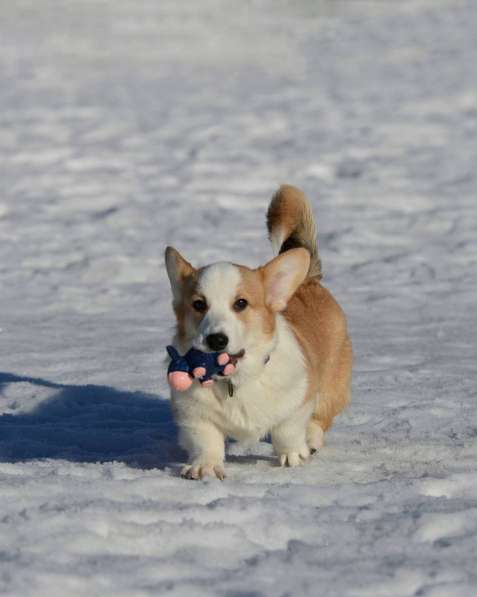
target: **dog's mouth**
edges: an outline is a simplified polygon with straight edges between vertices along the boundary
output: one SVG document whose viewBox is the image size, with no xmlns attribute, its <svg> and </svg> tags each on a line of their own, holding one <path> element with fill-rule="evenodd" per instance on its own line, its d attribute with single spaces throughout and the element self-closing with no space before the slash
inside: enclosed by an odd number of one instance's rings
<svg viewBox="0 0 477 597">
<path fill-rule="evenodd" d="M 235 366 L 236 366 L 237 362 L 245 355 L 245 350 L 243 349 L 238 352 L 234 354 L 232 354 L 228 353 L 230 360 L 229 362 Z"/>
</svg>

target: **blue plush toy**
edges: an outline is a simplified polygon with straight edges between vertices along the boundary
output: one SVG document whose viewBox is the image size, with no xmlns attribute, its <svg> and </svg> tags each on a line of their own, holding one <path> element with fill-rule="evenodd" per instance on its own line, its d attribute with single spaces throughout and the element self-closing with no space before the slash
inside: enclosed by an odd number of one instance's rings
<svg viewBox="0 0 477 597">
<path fill-rule="evenodd" d="M 171 359 L 168 369 L 168 381 L 172 388 L 179 391 L 186 391 L 191 385 L 194 378 L 199 379 L 201 384 L 208 387 L 214 383 L 212 376 L 216 374 L 231 375 L 235 370 L 235 366 L 230 362 L 230 358 L 228 354 L 224 352 L 218 352 L 206 353 L 192 347 L 185 355 L 181 356 L 173 346 L 167 346 L 166 349 Z"/>
</svg>

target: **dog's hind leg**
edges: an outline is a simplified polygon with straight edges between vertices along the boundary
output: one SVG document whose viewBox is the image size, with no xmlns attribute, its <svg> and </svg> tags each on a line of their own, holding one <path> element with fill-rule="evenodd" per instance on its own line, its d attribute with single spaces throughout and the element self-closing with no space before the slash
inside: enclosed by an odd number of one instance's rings
<svg viewBox="0 0 477 597">
<path fill-rule="evenodd" d="M 336 359 L 331 360 L 324 368 L 320 381 L 320 387 L 315 409 L 307 426 L 307 445 L 312 454 L 321 448 L 324 442 L 324 433 L 331 427 L 334 417 L 342 411 L 349 403 L 351 399 L 351 382 L 352 354 L 351 343 L 347 337 L 343 344 Z"/>
</svg>

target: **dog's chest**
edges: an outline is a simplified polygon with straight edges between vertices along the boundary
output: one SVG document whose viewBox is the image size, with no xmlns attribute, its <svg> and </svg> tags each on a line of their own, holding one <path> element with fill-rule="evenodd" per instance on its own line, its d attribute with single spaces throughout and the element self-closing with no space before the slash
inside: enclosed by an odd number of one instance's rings
<svg viewBox="0 0 477 597">
<path fill-rule="evenodd" d="M 250 383 L 247 388 L 235 388 L 234 392 L 232 396 L 227 396 L 221 400 L 218 410 L 221 426 L 226 430 L 227 434 L 238 439 L 254 438 L 257 439 L 267 433 L 270 428 L 279 415 L 279 409 L 277 404 L 273 401 L 271 393 L 260 387 L 260 383 Z"/>
<path fill-rule="evenodd" d="M 232 397 L 225 392 L 218 405 L 216 413 L 220 419 L 220 424 L 227 434 L 237 439 L 258 439 L 262 437 L 283 420 L 303 402 L 306 391 L 306 375 L 297 376 L 283 375 L 283 371 L 274 377 L 274 372 L 272 368 L 258 380 L 251 382 L 242 387 L 235 388 Z"/>
</svg>

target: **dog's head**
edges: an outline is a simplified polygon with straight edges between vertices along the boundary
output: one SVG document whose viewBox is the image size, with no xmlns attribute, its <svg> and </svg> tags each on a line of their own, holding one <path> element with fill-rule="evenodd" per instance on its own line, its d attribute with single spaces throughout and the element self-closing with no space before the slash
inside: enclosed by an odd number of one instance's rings
<svg viewBox="0 0 477 597">
<path fill-rule="evenodd" d="M 251 269 L 245 266 L 222 262 L 196 269 L 173 248 L 167 247 L 165 256 L 166 266 L 173 295 L 173 305 L 177 320 L 177 341 L 183 351 L 193 346 L 204 351 L 227 351 L 238 365 L 233 381 L 240 383 L 244 377 L 259 374 L 267 357 L 273 349 L 276 341 L 276 314 L 285 309 L 289 300 L 306 277 L 311 257 L 306 249 L 298 248 L 287 251 L 257 269 Z"/>
</svg>

